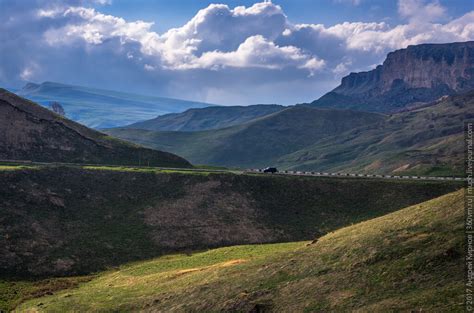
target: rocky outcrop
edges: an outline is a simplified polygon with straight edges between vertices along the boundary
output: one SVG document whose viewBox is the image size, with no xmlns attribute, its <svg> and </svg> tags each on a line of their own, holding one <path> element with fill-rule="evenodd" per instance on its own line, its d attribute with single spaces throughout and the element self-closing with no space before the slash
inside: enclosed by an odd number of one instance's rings
<svg viewBox="0 0 474 313">
<path fill-rule="evenodd" d="M 60 116 L 65 116 L 66 114 L 64 109 L 60 103 L 55 101 L 53 102 L 52 102 L 50 106 L 51 110 L 57 114 L 62 115 Z"/>
<path fill-rule="evenodd" d="M 412 103 L 433 101 L 442 96 L 464 92 L 474 89 L 474 42 L 463 42 L 461 43 L 437 44 L 425 44 L 413 46 L 389 53 L 383 64 L 368 72 L 352 73 L 342 79 L 340 86 L 311 104 L 320 106 L 330 106 L 384 112 L 396 111 Z"/>
</svg>

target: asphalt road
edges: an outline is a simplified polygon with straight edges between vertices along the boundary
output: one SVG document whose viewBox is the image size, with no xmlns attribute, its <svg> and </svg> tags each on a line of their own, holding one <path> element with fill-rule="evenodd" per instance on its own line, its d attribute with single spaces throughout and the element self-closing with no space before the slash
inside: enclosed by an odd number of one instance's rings
<svg viewBox="0 0 474 313">
<path fill-rule="evenodd" d="M 89 166 L 124 167 L 143 168 L 152 168 L 160 170 L 173 170 L 197 172 L 210 172 L 223 173 L 246 174 L 277 175 L 307 176 L 318 177 L 350 178 L 375 179 L 406 180 L 449 181 L 466 181 L 466 178 L 458 177 L 445 177 L 423 176 L 413 176 L 381 175 L 377 175 L 354 173 L 343 173 L 339 172 L 335 173 L 310 171 L 294 171 L 284 170 L 273 174 L 269 173 L 265 173 L 260 169 L 232 170 L 228 169 L 184 168 L 158 167 L 136 166 L 124 166 L 118 165 L 96 164 L 68 163 L 56 162 L 52 163 L 44 162 L 37 162 L 22 160 L 0 160 L 0 163 L 5 163 L 30 165 L 53 166 L 72 166 L 76 167 Z"/>
</svg>

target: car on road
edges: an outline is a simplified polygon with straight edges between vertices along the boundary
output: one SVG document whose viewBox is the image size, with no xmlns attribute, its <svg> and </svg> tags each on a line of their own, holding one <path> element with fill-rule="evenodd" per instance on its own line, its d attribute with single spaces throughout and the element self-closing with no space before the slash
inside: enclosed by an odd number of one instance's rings
<svg viewBox="0 0 474 313">
<path fill-rule="evenodd" d="M 267 173 L 276 173 L 278 172 L 277 168 L 273 167 L 268 167 L 262 170 L 264 171 L 262 172 Z"/>
</svg>

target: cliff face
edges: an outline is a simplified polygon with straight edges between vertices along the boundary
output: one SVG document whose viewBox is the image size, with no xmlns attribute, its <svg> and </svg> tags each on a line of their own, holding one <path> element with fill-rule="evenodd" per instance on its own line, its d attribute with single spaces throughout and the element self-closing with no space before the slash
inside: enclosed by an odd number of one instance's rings
<svg viewBox="0 0 474 313">
<path fill-rule="evenodd" d="M 413 46 L 389 53 L 384 63 L 372 71 L 356 73 L 352 73 L 342 79 L 341 85 L 319 99 L 313 102 L 314 105 L 343 107 L 357 109 L 364 109 L 372 111 L 394 111 L 411 103 L 432 101 L 444 95 L 449 95 L 474 89 L 474 42 L 464 42 L 462 43 L 438 44 L 425 44 Z"/>
</svg>

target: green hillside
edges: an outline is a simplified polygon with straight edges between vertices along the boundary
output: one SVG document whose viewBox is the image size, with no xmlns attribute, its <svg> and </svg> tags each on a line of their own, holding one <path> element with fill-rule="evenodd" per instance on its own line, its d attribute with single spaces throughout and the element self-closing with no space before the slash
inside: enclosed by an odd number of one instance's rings
<svg viewBox="0 0 474 313">
<path fill-rule="evenodd" d="M 464 148 L 463 143 L 463 121 L 474 118 L 474 91 L 458 96 L 447 97 L 429 106 L 406 112 L 391 115 L 384 123 L 363 127 L 317 141 L 312 145 L 294 153 L 280 158 L 277 163 L 280 167 L 305 170 L 314 169 L 332 171 L 366 172 L 373 173 L 406 173 L 424 175 L 462 175 L 463 169 Z"/>
<path fill-rule="evenodd" d="M 248 106 L 217 106 L 195 109 L 190 109 L 180 113 L 174 113 L 162 115 L 150 120 L 139 122 L 126 126 L 126 128 L 139 129 L 158 131 L 197 131 L 224 128 L 245 123 L 254 119 L 283 110 L 286 107 L 278 105 L 252 105 Z"/>
<path fill-rule="evenodd" d="M 54 167 L 0 170 L 0 185 L 4 186 L 0 195 L 0 261 L 0 277 L 39 277 L 53 275 L 72 275 L 88 273 L 136 260 L 146 259 L 170 252 L 230 245 L 306 240 L 347 225 L 374 217 L 451 192 L 461 187 L 463 183 L 447 182 L 400 181 L 303 177 L 170 172 L 151 169 Z"/>
<path fill-rule="evenodd" d="M 48 110 L 35 103 L 0 88 L 0 160 L 23 160 L 49 162 L 92 163 L 105 164 L 162 166 L 177 167 L 192 167 L 189 162 L 178 156 L 165 152 L 149 149 L 114 138 L 67 119 Z"/>
<path fill-rule="evenodd" d="M 123 266 L 91 277 L 89 282 L 81 283 L 76 287 L 62 291 L 51 290 L 48 295 L 30 300 L 20 306 L 17 311 L 52 312 L 120 311 L 213 312 L 231 311 L 244 312 L 416 312 L 463 312 L 463 207 L 464 199 L 462 190 L 384 216 L 332 232 L 311 243 L 306 242 L 266 245 L 237 246 L 187 254 L 177 254 Z M 70 285 L 78 285 L 77 278 L 73 278 Z"/>
<path fill-rule="evenodd" d="M 384 120 L 385 116 L 379 114 L 332 109 L 319 109 L 302 106 L 295 106 L 240 125 L 216 130 L 193 132 L 161 132 L 122 128 L 106 130 L 108 134 L 153 148 L 178 154 L 196 164 L 203 164 L 242 167 L 256 167 L 270 165 L 283 156 L 303 148 L 325 137 L 339 134 L 345 131 L 366 125 L 376 124 Z"/>
<path fill-rule="evenodd" d="M 218 130 L 195 132 L 160 132 L 132 129 L 111 129 L 106 132 L 120 138 L 154 148 L 178 154 L 197 164 L 205 164 L 249 168 L 274 165 L 282 169 L 379 173 L 402 173 L 426 175 L 461 175 L 463 168 L 463 121 L 474 118 L 474 91 L 462 95 L 447 97 L 433 103 L 399 113 L 388 115 L 333 109 L 315 109 L 303 106 L 291 107 L 282 111 L 254 120 L 248 123 Z"/>
</svg>

